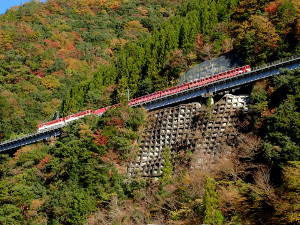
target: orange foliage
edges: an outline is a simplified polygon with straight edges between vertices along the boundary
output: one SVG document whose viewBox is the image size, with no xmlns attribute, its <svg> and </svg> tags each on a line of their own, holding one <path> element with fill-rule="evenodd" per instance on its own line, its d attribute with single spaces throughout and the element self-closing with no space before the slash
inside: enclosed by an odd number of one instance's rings
<svg viewBox="0 0 300 225">
<path fill-rule="evenodd" d="M 277 1 L 272 1 L 274 2 L 271 2 L 266 6 L 264 10 L 269 13 L 272 14 L 276 13 L 281 3 Z"/>
<path fill-rule="evenodd" d="M 124 127 L 124 120 L 123 120 L 120 118 L 116 117 L 112 117 L 110 121 L 106 121 L 105 124 L 106 125 L 111 126 Z"/>
<path fill-rule="evenodd" d="M 63 48 L 58 51 L 56 56 L 63 59 L 69 57 L 75 57 L 81 54 L 79 52 L 75 47 L 71 50 L 69 50 L 65 48 Z"/>
<path fill-rule="evenodd" d="M 140 6 L 140 7 L 137 8 L 137 9 L 141 14 L 143 16 L 148 16 L 148 10 Z"/>
<path fill-rule="evenodd" d="M 59 42 L 48 39 L 45 39 L 44 41 L 47 45 L 47 47 L 52 48 L 59 48 L 60 47 L 60 43 Z"/>
<path fill-rule="evenodd" d="M 49 163 L 52 158 L 52 156 L 50 155 L 46 155 L 39 163 L 36 167 L 40 169 L 42 169 Z"/>
<path fill-rule="evenodd" d="M 238 209 L 243 210 L 243 204 L 245 200 L 246 202 L 246 198 L 240 194 L 240 192 L 237 187 L 231 186 L 233 187 L 228 186 L 230 187 L 221 187 L 219 191 L 220 201 L 220 205 L 222 212 L 227 213 L 231 212 L 229 211 L 234 211 Z"/>
<path fill-rule="evenodd" d="M 107 48 L 105 51 L 105 53 L 111 57 L 115 54 L 114 53 L 112 49 L 111 48 Z"/>
<path fill-rule="evenodd" d="M 73 39 L 77 41 L 82 41 L 82 39 L 80 35 L 80 33 L 79 35 L 78 33 L 74 31 L 70 33 L 73 35 Z"/>
<path fill-rule="evenodd" d="M 95 57 L 95 62 L 96 60 L 99 64 L 99 65 L 103 64 L 101 65 L 109 65 L 110 63 L 110 62 L 106 60 L 102 57 Z"/>
<path fill-rule="evenodd" d="M 46 3 L 48 3 L 48 7 L 52 14 L 53 13 L 63 13 L 64 11 L 61 7 L 58 2 L 54 0 L 51 0 Z"/>
<path fill-rule="evenodd" d="M 60 71 L 56 71 L 50 74 L 56 77 L 64 77 L 65 75 L 64 71 L 62 70 L 58 70 Z"/>
<path fill-rule="evenodd" d="M 44 201 L 39 199 L 36 199 L 32 200 L 30 207 L 31 209 L 36 210 L 44 204 Z"/>
<path fill-rule="evenodd" d="M 79 0 L 74 0 L 70 3 L 72 4 L 68 3 L 69 7 L 72 7 L 77 14 L 84 15 L 88 14 L 91 15 L 96 15 L 97 12 L 100 11 L 101 7 L 105 5 L 106 4 L 106 0 L 83 0 L 85 1 Z"/>
<path fill-rule="evenodd" d="M 19 150 L 15 152 L 13 158 L 10 159 L 8 163 L 10 167 L 11 166 L 15 165 L 15 164 L 19 159 L 22 155 L 32 151 L 35 148 L 32 146 L 26 146 L 19 149 Z"/>
<path fill-rule="evenodd" d="M 43 54 L 44 52 L 44 48 L 45 46 L 41 44 L 37 43 L 33 43 L 33 46 L 35 50 L 34 54 L 37 55 Z"/>
<path fill-rule="evenodd" d="M 111 150 L 109 150 L 103 157 L 102 155 L 102 160 L 105 162 L 109 163 L 113 163 L 114 167 L 117 169 L 118 173 L 125 175 L 127 171 L 125 164 L 124 166 L 124 161 L 120 159 L 119 155 L 113 151 Z M 111 170 L 110 172 L 109 170 L 109 175 L 113 175 Z"/>
</svg>

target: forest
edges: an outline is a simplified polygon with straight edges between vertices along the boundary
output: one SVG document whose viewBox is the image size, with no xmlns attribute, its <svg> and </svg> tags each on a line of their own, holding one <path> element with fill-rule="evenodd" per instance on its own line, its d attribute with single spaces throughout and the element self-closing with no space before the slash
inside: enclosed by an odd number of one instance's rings
<svg viewBox="0 0 300 225">
<path fill-rule="evenodd" d="M 255 66 L 293 55 L 300 55 L 300 2 L 296 0 L 133 0 L 73 0 L 49 0 L 44 3 L 33 1 L 8 10 L 0 19 L 0 142 L 36 131 L 38 123 L 51 120 L 57 112 L 62 116 L 88 109 L 96 109 L 120 102 L 120 107 L 111 109 L 101 117 L 88 117 L 63 129 L 63 134 L 60 138 L 23 147 L 13 154 L 0 154 L 0 224 L 89 224 L 171 224 L 175 225 L 192 224 L 228 225 L 241 224 L 300 224 L 300 71 L 286 72 L 281 75 L 255 83 L 252 88 L 250 111 L 240 119 L 244 125 L 239 131 L 240 140 L 231 157 L 225 161 L 221 161 L 206 170 L 191 172 L 189 164 L 192 155 L 174 156 L 167 147 L 163 151 L 164 164 L 163 175 L 156 180 L 139 177 L 130 178 L 126 176 L 127 164 L 138 155 L 138 144 L 144 127 L 148 123 L 147 112 L 141 108 L 130 108 L 126 106 L 128 89 L 131 98 L 137 97 L 175 85 L 182 74 L 194 65 L 230 52 L 236 52 L 247 65 Z"/>
</svg>

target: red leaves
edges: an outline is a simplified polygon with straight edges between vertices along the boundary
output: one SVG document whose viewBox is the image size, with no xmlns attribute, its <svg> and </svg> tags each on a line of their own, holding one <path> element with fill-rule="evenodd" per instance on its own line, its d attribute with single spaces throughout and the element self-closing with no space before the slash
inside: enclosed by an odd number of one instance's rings
<svg viewBox="0 0 300 225">
<path fill-rule="evenodd" d="M 108 137 L 104 136 L 101 132 L 101 130 L 97 130 L 95 134 L 92 136 L 94 137 L 93 141 L 96 145 L 100 146 L 104 146 L 107 145 L 108 141 Z"/>
<path fill-rule="evenodd" d="M 196 44 L 196 48 L 197 48 L 201 49 L 204 45 L 204 42 L 203 37 L 199 32 L 196 37 L 195 44 Z"/>
<path fill-rule="evenodd" d="M 60 43 L 59 42 L 48 39 L 45 39 L 44 41 L 47 45 L 49 48 L 60 48 Z"/>
<path fill-rule="evenodd" d="M 112 117 L 111 120 L 105 122 L 105 125 L 111 126 L 124 127 L 124 120 L 118 117 Z"/>
<path fill-rule="evenodd" d="M 276 13 L 280 5 L 280 2 L 276 1 L 274 1 L 270 3 L 265 7 L 264 11 L 269 13 L 272 14 Z"/>
<path fill-rule="evenodd" d="M 41 78 L 45 77 L 45 72 L 43 71 L 37 70 L 39 71 L 32 71 L 30 72 L 37 76 Z"/>
</svg>

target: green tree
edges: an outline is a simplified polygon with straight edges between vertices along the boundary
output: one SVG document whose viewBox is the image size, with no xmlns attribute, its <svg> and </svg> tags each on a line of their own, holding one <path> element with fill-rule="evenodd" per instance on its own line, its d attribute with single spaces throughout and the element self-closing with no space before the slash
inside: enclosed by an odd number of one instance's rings
<svg viewBox="0 0 300 225">
<path fill-rule="evenodd" d="M 170 148 L 166 147 L 162 150 L 163 159 L 164 161 L 162 171 L 162 175 L 160 179 L 161 183 L 163 186 L 169 184 L 171 181 L 173 174 L 173 170 L 172 157 Z"/>
<path fill-rule="evenodd" d="M 219 225 L 223 224 L 224 220 L 224 218 L 221 212 L 218 208 L 218 194 L 216 190 L 216 184 L 214 179 L 210 177 L 207 176 L 205 180 L 205 190 L 203 199 L 204 217 L 203 222 L 204 224 L 215 225 Z"/>
<path fill-rule="evenodd" d="M 44 206 L 50 218 L 50 223 L 54 224 L 58 223 L 65 224 L 81 224 L 85 221 L 88 214 L 89 213 L 96 209 L 96 202 L 94 197 L 90 195 L 87 191 L 73 184 L 69 184 L 67 185 L 63 185 L 60 190 L 53 190 L 53 193 L 51 193 L 51 199 Z"/>
<path fill-rule="evenodd" d="M 21 209 L 12 204 L 2 204 L 0 208 L 0 223 L 4 225 L 14 224 L 15 225 L 19 225 L 24 224 L 24 219 L 22 214 Z"/>
</svg>

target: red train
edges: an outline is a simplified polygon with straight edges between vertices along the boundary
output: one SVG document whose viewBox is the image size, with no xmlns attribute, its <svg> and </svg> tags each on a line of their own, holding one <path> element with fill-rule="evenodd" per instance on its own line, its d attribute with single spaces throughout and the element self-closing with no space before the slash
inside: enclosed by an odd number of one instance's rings
<svg viewBox="0 0 300 225">
<path fill-rule="evenodd" d="M 127 104 L 130 106 L 134 106 L 160 98 L 166 96 L 172 95 L 186 90 L 195 88 L 203 86 L 216 81 L 235 76 L 239 74 L 245 73 L 251 71 L 251 67 L 248 65 L 241 67 L 237 68 L 221 73 L 216 74 L 210 77 L 205 78 L 196 80 L 191 82 L 180 85 L 161 91 L 156 92 L 143 96 L 133 99 Z M 81 112 L 62 118 L 48 122 L 44 123 L 38 125 L 38 132 L 39 132 L 55 128 L 63 127 L 67 124 L 73 121 L 89 115 L 97 115 L 99 116 L 106 112 L 109 108 L 115 106 L 109 106 L 111 107 L 106 107 L 95 110 L 88 110 Z"/>
<path fill-rule="evenodd" d="M 221 73 L 216 74 L 210 77 L 205 78 L 196 80 L 188 83 L 185 83 L 181 85 L 173 87 L 170 88 L 165 90 L 152 93 L 145 96 L 142 96 L 138 98 L 132 99 L 129 103 L 130 106 L 132 106 L 153 100 L 164 96 L 176 94 L 177 93 L 186 90 L 202 86 L 212 83 L 219 80 L 235 76 L 239 74 L 245 73 L 251 71 L 251 67 L 249 65 L 241 67 Z"/>
</svg>

